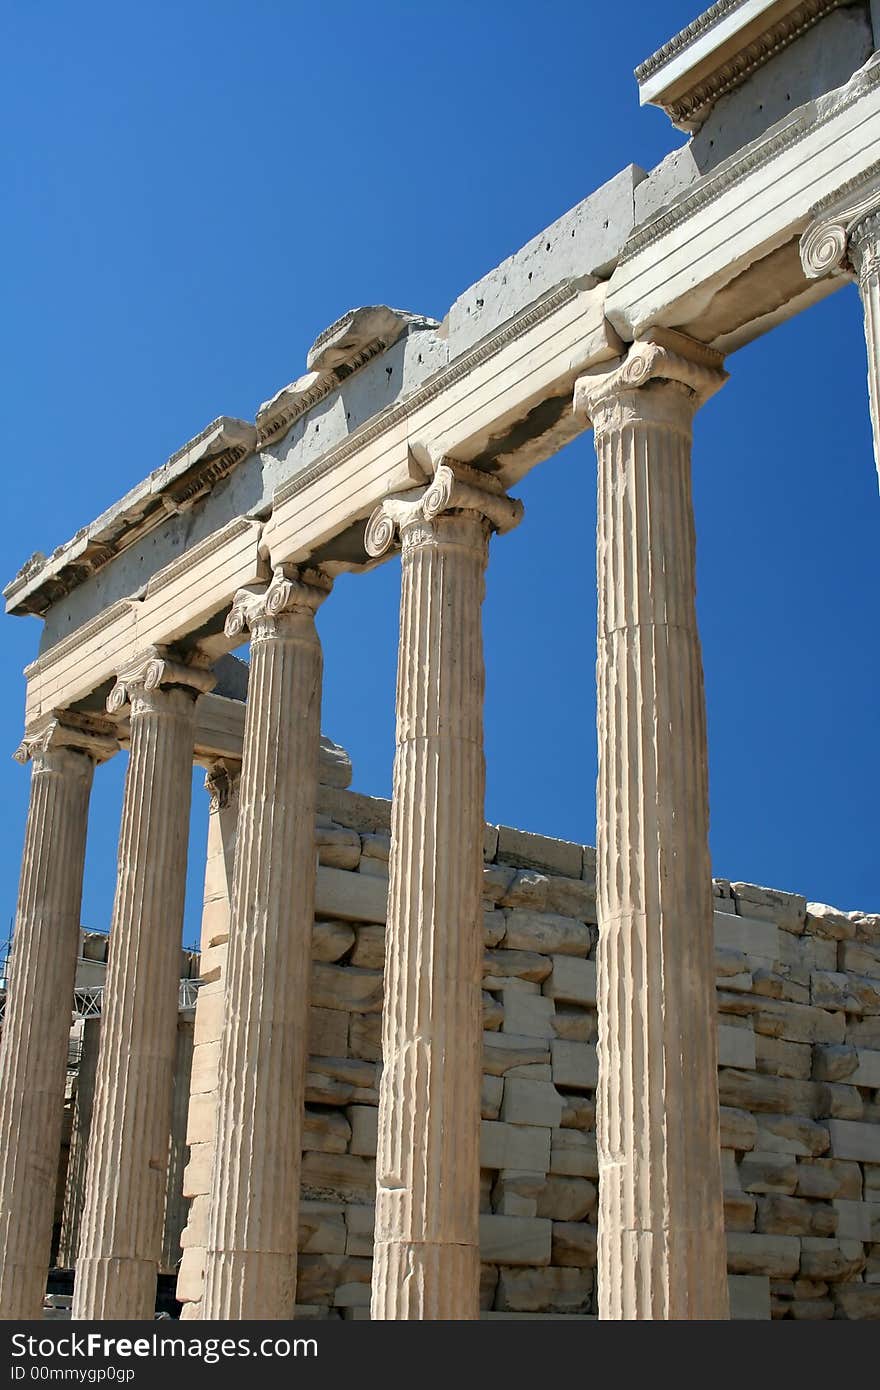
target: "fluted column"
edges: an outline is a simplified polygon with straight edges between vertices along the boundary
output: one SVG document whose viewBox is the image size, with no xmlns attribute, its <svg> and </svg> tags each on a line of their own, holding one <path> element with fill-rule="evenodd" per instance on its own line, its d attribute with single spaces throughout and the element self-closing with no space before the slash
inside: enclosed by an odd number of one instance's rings
<svg viewBox="0 0 880 1390">
<path fill-rule="evenodd" d="M 162 1249 L 160 1269 L 165 1272 L 176 1272 L 181 1259 L 181 1237 L 186 1225 L 189 1203 L 183 1192 L 183 1176 L 189 1157 L 189 1150 L 186 1139 L 190 1086 L 194 1041 L 194 1019 L 190 1013 L 179 1015 L 177 1029 L 177 1043 L 173 1082 L 173 1091 Z"/>
<path fill-rule="evenodd" d="M 59 1267 L 69 1269 L 75 1267 L 78 1250 L 79 1235 L 85 1192 L 88 1146 L 94 1100 L 101 1022 L 100 1015 L 84 1019 L 73 1109 L 70 1149 L 67 1170 L 58 1261 Z"/>
<path fill-rule="evenodd" d="M 523 512 L 488 475 L 442 464 L 428 489 L 387 500 L 370 519 L 366 537 L 367 552 L 377 556 L 387 551 L 399 529 L 402 551 L 399 665 L 383 1028 L 383 1070 L 380 1088 L 372 1310 L 373 1319 L 475 1319 L 479 1308 L 479 1151 L 482 1026 L 480 988 L 482 955 L 481 904 L 484 806 L 482 601 L 490 532 L 514 527 Z"/>
<path fill-rule="evenodd" d="M 121 674 L 107 702 L 114 714 L 130 704 L 130 749 L 120 828 L 117 884 L 112 918 L 99 1059 L 73 1305 L 74 1319 L 153 1319 L 157 1272 L 161 1255 L 175 1052 L 193 753 L 195 697 L 214 683 L 208 671 L 174 662 L 154 651 Z"/>
<path fill-rule="evenodd" d="M 880 482 L 880 175 L 876 163 L 866 174 L 848 183 L 813 209 L 813 219 L 801 239 L 800 250 L 803 267 L 808 277 L 817 278 L 828 274 L 854 276 L 858 285 L 863 308 L 868 370 L 867 374 L 870 413 L 876 468 Z"/>
<path fill-rule="evenodd" d="M 27 736 L 15 756 L 20 762 L 32 761 L 31 789 L 9 975 L 9 988 L 0 1055 L 0 1319 L 39 1319 L 49 1265 L 75 975 L 79 943 L 81 897 L 89 800 L 95 762 L 115 751 L 117 744 L 107 731 L 91 731 L 87 721 L 60 714 Z"/>
<path fill-rule="evenodd" d="M 691 492 L 691 433 L 693 412 L 725 379 L 719 354 L 678 334 L 657 334 L 657 341 L 637 342 L 618 369 L 586 376 L 578 382 L 575 404 L 592 418 L 598 462 L 598 745 L 597 828 L 599 1075 L 597 1126 L 599 1161 L 599 1315 L 605 1319 L 711 1319 L 728 1317 L 720 1154 L 705 701 L 695 606 L 695 542 Z"/>
<path fill-rule="evenodd" d="M 203 1319 L 291 1319 L 295 1301 L 298 1215 L 316 858 L 314 840 L 323 659 L 313 617 L 331 582 L 317 572 L 277 569 L 269 586 L 255 586 L 237 593 L 225 630 L 231 637 L 250 632 L 250 663 L 221 1045 L 215 1143 L 202 1315 Z"/>
</svg>

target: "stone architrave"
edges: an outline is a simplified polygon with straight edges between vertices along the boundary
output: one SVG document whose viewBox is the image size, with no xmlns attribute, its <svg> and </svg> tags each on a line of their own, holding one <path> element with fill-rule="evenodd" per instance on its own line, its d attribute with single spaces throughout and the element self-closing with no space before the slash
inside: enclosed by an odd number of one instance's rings
<svg viewBox="0 0 880 1390">
<path fill-rule="evenodd" d="M 280 567 L 270 583 L 238 591 L 225 628 L 231 638 L 250 633 L 250 671 L 239 799 L 238 833 L 230 920 L 209 1223 L 201 1317 L 207 1320 L 291 1319 L 295 1301 L 298 1217 L 316 856 L 314 842 L 323 659 L 315 624 L 315 612 L 328 593 L 332 582 L 318 571 Z"/>
<path fill-rule="evenodd" d="M 0 1320 L 31 1320 L 40 1318 L 49 1265 L 77 955 L 89 800 L 95 764 L 113 754 L 118 746 L 111 724 L 61 712 L 27 735 L 14 757 L 32 765 L 30 800 L 22 861 L 16 922 L 8 970 L 9 985 L 0 1056 Z"/>
<path fill-rule="evenodd" d="M 868 388 L 875 461 L 880 481 L 880 162 L 813 209 L 813 218 L 801 239 L 800 250 L 802 264 L 807 277 L 816 278 L 828 274 L 852 274 L 857 281 L 863 307 L 868 369 Z"/>
<path fill-rule="evenodd" d="M 655 332 L 650 340 L 636 343 L 617 370 L 581 377 L 575 389 L 575 409 L 590 415 L 598 459 L 598 753 L 597 831 L 599 1072 L 597 1115 L 600 1188 L 598 1278 L 601 1319 L 715 1319 L 728 1317 L 716 1063 L 712 891 L 708 836 L 707 738 L 701 655 L 695 608 L 695 541 L 691 491 L 691 437 L 693 413 L 726 379 L 720 354 L 679 334 Z"/>
<path fill-rule="evenodd" d="M 386 553 L 399 531 L 402 553 L 400 640 L 397 685 L 397 742 L 394 775 L 380 1101 L 372 1310 L 373 1319 L 475 1319 L 479 1308 L 479 1158 L 481 1059 L 481 890 L 484 805 L 482 602 L 490 532 L 510 530 L 520 520 L 523 505 L 506 497 L 495 479 L 471 469 L 441 463 L 429 487 L 388 499 L 371 516 L 366 533 L 366 551 L 376 557 Z"/>
<path fill-rule="evenodd" d="M 130 749 L 120 828 L 117 884 L 112 918 L 98 1067 L 72 1316 L 76 1319 L 147 1320 L 154 1316 L 157 1269 L 161 1258 L 175 1055 L 193 751 L 195 699 L 215 683 L 210 671 L 173 660 L 154 649 L 120 673 L 107 704 L 116 715 L 130 704 Z"/>
</svg>

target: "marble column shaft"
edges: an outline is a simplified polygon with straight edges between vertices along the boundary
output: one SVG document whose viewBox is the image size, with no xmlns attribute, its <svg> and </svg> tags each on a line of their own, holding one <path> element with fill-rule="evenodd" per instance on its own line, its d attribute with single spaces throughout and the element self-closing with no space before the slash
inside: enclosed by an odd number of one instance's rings
<svg viewBox="0 0 880 1390">
<path fill-rule="evenodd" d="M 71 1269 L 75 1267 L 78 1250 L 80 1226 L 85 1194 L 88 1148 L 93 1108 L 99 1051 L 101 1023 L 100 1015 L 84 1019 L 73 1109 L 70 1149 L 67 1170 L 61 1235 L 58 1258 L 59 1267 Z"/>
<path fill-rule="evenodd" d="M 323 657 L 313 618 L 331 583 L 320 573 L 278 569 L 269 586 L 255 586 L 237 593 L 226 627 L 230 637 L 250 631 L 250 669 L 239 802 L 239 815 L 227 960 L 211 1200 L 201 1317 L 228 1320 L 292 1318 L 295 1301 L 298 1218 L 316 860 L 314 839 Z"/>
<path fill-rule="evenodd" d="M 428 490 L 387 500 L 371 518 L 366 539 L 369 554 L 384 554 L 399 528 L 402 558 L 397 717 L 387 931 L 372 1304 L 373 1319 L 475 1319 L 479 1308 L 479 1148 L 482 1057 L 482 877 L 484 804 L 482 601 L 490 531 L 515 526 L 522 511 L 488 478 L 442 464 Z"/>
<path fill-rule="evenodd" d="M 151 1320 L 154 1315 L 157 1273 L 161 1257 L 175 1056 L 193 755 L 195 696 L 214 683 L 209 673 L 153 657 L 121 673 L 107 704 L 114 714 L 130 703 L 130 747 L 120 830 L 117 885 L 111 925 L 99 1063 L 88 1158 L 88 1169 L 73 1305 L 74 1319 Z"/>
<path fill-rule="evenodd" d="M 32 737 L 27 737 L 15 757 L 32 763 L 31 788 L 10 967 L 10 981 L 0 1054 L 0 1316 L 3 1320 L 40 1318 L 50 1257 L 76 965 L 79 948 L 81 898 L 89 801 L 95 761 L 115 751 L 115 741 L 104 735 L 91 740 L 82 729 L 68 729 L 61 719 L 54 719 Z"/>
<path fill-rule="evenodd" d="M 678 352 L 652 342 L 637 343 L 619 369 L 581 378 L 575 400 L 592 418 L 598 462 L 598 745 L 597 828 L 599 1075 L 597 1126 L 599 1161 L 598 1311 L 602 1319 L 712 1319 L 728 1317 L 720 1148 L 705 700 L 695 605 L 695 541 L 691 491 L 691 433 L 693 412 L 725 379 L 718 353 L 670 333 Z"/>
</svg>

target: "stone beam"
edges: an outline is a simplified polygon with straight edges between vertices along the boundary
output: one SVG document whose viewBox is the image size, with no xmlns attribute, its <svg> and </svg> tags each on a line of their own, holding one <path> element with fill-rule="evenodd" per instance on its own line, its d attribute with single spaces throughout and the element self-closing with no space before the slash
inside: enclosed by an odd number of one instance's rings
<svg viewBox="0 0 880 1390">
<path fill-rule="evenodd" d="M 801 107 L 788 118 L 696 182 L 670 205 L 635 230 L 609 282 L 606 313 L 620 336 L 629 342 L 650 326 L 677 327 L 725 352 L 735 349 L 833 289 L 834 281 L 809 281 L 799 268 L 798 239 L 817 203 L 871 167 L 880 141 L 880 55 L 875 54 L 845 85 Z M 712 322 L 712 310 L 726 292 L 731 301 L 725 318 Z M 783 273 L 795 277 L 783 296 L 778 284 Z"/>
</svg>

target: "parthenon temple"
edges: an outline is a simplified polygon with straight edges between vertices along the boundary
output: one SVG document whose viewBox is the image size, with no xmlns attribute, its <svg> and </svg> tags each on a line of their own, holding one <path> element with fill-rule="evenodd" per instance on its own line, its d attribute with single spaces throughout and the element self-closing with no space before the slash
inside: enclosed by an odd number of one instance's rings
<svg viewBox="0 0 880 1390">
<path fill-rule="evenodd" d="M 863 301 L 875 462 L 880 467 L 880 12 L 879 0 L 720 0 L 635 70 L 640 102 L 659 106 L 688 138 L 650 172 L 630 164 L 458 297 L 441 321 L 382 305 L 354 308 L 317 337 L 301 375 L 260 406 L 254 422 L 221 416 L 65 545 L 29 560 L 4 590 L 7 612 L 42 619 L 39 653 L 27 669 L 21 764 L 30 764 L 30 795 L 0 1056 L 0 1319 L 43 1317 L 50 1265 L 73 1269 L 73 1319 L 152 1319 L 159 1271 L 173 1271 L 183 1319 L 598 1317 L 602 1319 L 880 1318 L 880 916 L 810 903 L 795 893 L 711 878 L 705 694 L 696 616 L 691 444 L 704 401 L 737 388 L 736 350 L 853 281 Z M 578 845 L 484 821 L 482 604 L 490 554 L 529 519 L 515 493 L 523 475 L 589 429 L 597 458 L 598 776 L 596 816 Z M 338 576 L 372 569 L 399 552 L 402 565 L 392 801 L 352 791 L 349 756 L 321 732 L 322 654 L 315 621 Z M 121 749 L 127 766 L 99 1024 L 83 1005 L 81 898 L 91 782 Z M 193 763 L 204 765 L 210 808 L 200 955 L 181 956 Z M 59 1243 L 56 1201 L 63 1125 L 89 1105 L 71 1136 Z M 84 1042 L 78 1077 L 68 1078 L 72 1012 Z"/>
</svg>

